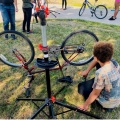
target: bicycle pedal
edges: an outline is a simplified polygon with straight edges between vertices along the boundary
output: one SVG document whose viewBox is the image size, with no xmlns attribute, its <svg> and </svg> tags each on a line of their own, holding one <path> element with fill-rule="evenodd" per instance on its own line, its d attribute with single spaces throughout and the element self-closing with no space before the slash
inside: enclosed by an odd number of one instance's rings
<svg viewBox="0 0 120 120">
<path fill-rule="evenodd" d="M 65 48 L 64 50 L 65 54 L 68 54 L 68 52 Z"/>
<path fill-rule="evenodd" d="M 72 78 L 70 76 L 66 76 L 57 80 L 59 81 L 57 82 L 61 82 L 72 83 L 73 82 Z"/>
</svg>

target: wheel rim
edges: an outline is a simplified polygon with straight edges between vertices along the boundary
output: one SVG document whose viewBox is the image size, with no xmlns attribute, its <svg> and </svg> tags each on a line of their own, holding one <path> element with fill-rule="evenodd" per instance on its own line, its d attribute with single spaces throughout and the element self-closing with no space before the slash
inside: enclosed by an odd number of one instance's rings
<svg viewBox="0 0 120 120">
<path fill-rule="evenodd" d="M 107 15 L 107 8 L 106 10 L 105 6 L 100 5 L 96 7 L 95 12 L 95 16 L 100 19 L 102 19 L 106 17 Z"/>
<path fill-rule="evenodd" d="M 86 5 L 87 4 L 83 4 L 83 5 L 80 10 L 79 12 L 79 16 L 81 16 L 84 12 Z"/>
<path fill-rule="evenodd" d="M 23 66 L 22 65 L 22 64 L 19 58 L 17 58 L 15 54 L 20 54 L 18 53 L 22 54 L 22 56 L 26 59 L 25 63 L 28 64 L 33 60 L 34 56 L 34 49 L 32 44 L 27 37 L 26 37 L 20 33 L 15 31 L 5 31 L 7 32 L 0 33 L 0 43 L 1 41 L 0 48 L 0 52 L 1 50 L 0 57 L 1 61 L 8 65 L 15 67 Z M 13 37 L 11 36 L 12 34 L 13 36 Z"/>
<path fill-rule="evenodd" d="M 94 43 L 98 41 L 98 39 L 97 39 L 91 34 L 87 33 L 83 31 L 77 31 L 79 32 L 75 32 L 69 35 L 66 39 L 62 47 L 63 47 L 64 50 L 62 52 L 63 58 L 68 62 L 73 65 L 83 65 L 89 62 L 93 59 L 93 49 Z M 72 49 L 77 50 L 74 54 L 74 52 L 70 52 L 68 51 Z M 74 46 L 74 48 L 69 48 L 69 46 Z M 79 51 L 78 50 L 81 50 L 82 47 L 83 49 L 83 51 Z M 81 48 L 79 49 L 77 48 Z"/>
</svg>

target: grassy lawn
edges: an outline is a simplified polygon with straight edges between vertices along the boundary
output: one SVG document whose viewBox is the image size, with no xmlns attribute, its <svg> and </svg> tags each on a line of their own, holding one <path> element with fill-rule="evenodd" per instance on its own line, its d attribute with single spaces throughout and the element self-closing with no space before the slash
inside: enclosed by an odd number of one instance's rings
<svg viewBox="0 0 120 120">
<path fill-rule="evenodd" d="M 27 119 L 36 111 L 36 107 L 33 103 L 29 102 L 22 101 L 16 102 L 16 98 L 21 97 L 25 97 L 25 91 L 24 87 L 27 83 L 28 82 L 28 78 L 25 73 L 27 71 L 22 68 L 13 68 L 6 65 L 1 62 L 0 63 L 0 115 L 0 119 Z M 120 64 L 119 46 L 120 48 L 120 30 L 119 26 L 109 25 L 79 20 L 47 20 L 47 39 L 48 45 L 50 45 L 61 44 L 62 42 L 71 32 L 79 30 L 88 30 L 94 33 L 98 37 L 100 41 L 107 41 L 111 42 L 114 46 L 115 50 L 114 56 L 113 56 Z M 84 100 L 82 96 L 78 94 L 77 89 L 78 84 L 82 81 L 82 77 L 77 74 L 78 71 L 84 70 L 87 66 L 89 64 L 82 66 L 74 66 L 68 65 L 66 71 L 66 68 L 63 68 L 65 75 L 69 75 L 73 78 L 73 82 L 70 86 L 65 88 L 61 93 L 57 95 L 57 99 L 62 99 L 63 102 L 78 106 L 84 102 Z M 39 74 L 35 74 L 35 79 L 32 83 L 31 88 L 31 97 L 36 98 L 45 98 L 47 95 L 46 88 L 45 75 L 46 74 L 43 73 Z M 36 54 L 34 59 L 43 57 L 43 55 L 40 50 L 39 52 L 38 45 L 40 43 L 42 43 L 41 36 L 41 29 L 39 25 L 40 24 L 33 24 L 33 29 L 34 33 L 32 34 L 25 34 L 31 41 L 33 43 L 35 50 Z M 97 116 L 101 116 L 105 119 L 120 119 L 120 107 L 115 109 L 111 112 L 107 112 L 93 104 L 89 109 L 90 112 L 99 115 Z M 66 83 L 61 83 L 57 82 L 57 79 L 62 76 L 59 70 L 57 71 L 50 71 L 52 93 L 54 94 Z M 77 113 L 78 112 L 69 112 L 63 115 L 60 115 L 56 118 L 77 119 L 88 119 L 89 117 L 85 115 Z M 23 22 L 19 21 L 16 23 L 17 27 L 17 31 L 21 32 L 21 27 L 22 23 Z M 89 74 L 88 79 L 94 77 L 94 73 L 95 69 Z M 46 118 L 44 114 L 41 113 L 41 114 L 36 117 L 38 118 Z M 63 109 L 56 106 L 55 107 L 55 111 L 62 111 Z M 59 54 L 59 56 L 60 61 L 62 64 L 63 60 Z M 29 65 L 31 66 L 35 65 L 34 64 L 35 60 Z M 0 31 L 2 31 L 2 24 L 0 24 Z M 36 104 L 40 105 L 40 101 Z M 40 68 L 35 69 L 39 71 Z M 19 42 L 18 45 L 19 47 Z"/>
<path fill-rule="evenodd" d="M 102 0 L 98 0 L 96 5 L 103 4 L 107 6 L 107 8 L 114 8 L 114 0 L 106 0 L 108 1 Z M 84 0 L 73 0 L 75 1 L 71 0 L 67 0 L 67 5 L 70 6 L 68 5 L 73 6 L 80 7 L 82 4 Z M 48 0 L 48 3 L 54 3 L 61 4 L 62 2 L 62 0 Z M 95 0 L 89 0 L 90 3 L 94 4 L 95 2 Z"/>
</svg>

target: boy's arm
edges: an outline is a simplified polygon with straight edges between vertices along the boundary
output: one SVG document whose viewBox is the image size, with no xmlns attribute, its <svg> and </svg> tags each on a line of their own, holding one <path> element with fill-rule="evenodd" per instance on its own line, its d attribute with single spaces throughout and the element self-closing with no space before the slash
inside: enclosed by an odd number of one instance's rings
<svg viewBox="0 0 120 120">
<path fill-rule="evenodd" d="M 18 12 L 17 1 L 18 0 L 14 0 L 14 4 L 15 6 L 16 12 Z"/>
<path fill-rule="evenodd" d="M 89 64 L 88 68 L 81 73 L 82 76 L 86 77 L 92 68 L 94 68 L 97 63 L 97 62 L 94 58 L 93 61 Z"/>
<path fill-rule="evenodd" d="M 83 105 L 79 106 L 79 109 L 84 110 L 84 111 L 88 109 L 89 105 L 94 102 L 99 95 L 102 90 L 103 89 L 93 89 L 93 90 L 90 94 L 88 98 Z"/>
</svg>

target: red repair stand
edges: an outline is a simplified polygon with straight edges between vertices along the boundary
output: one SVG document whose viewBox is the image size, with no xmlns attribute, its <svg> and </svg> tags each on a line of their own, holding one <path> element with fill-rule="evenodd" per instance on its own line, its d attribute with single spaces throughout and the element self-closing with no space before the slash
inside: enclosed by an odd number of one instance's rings
<svg viewBox="0 0 120 120">
<path fill-rule="evenodd" d="M 61 102 L 56 99 L 54 95 L 53 97 L 51 93 L 51 89 L 50 76 L 49 69 L 52 68 L 58 64 L 58 61 L 49 60 L 48 53 L 48 48 L 46 38 L 46 19 L 45 19 L 49 13 L 48 7 L 47 9 L 43 9 L 45 8 L 43 6 L 42 8 L 39 12 L 39 15 L 41 23 L 42 35 L 42 39 L 43 45 L 39 45 L 40 50 L 42 50 L 44 54 L 44 59 L 38 58 L 37 57 L 36 63 L 39 68 L 41 68 L 45 69 L 46 77 L 47 94 L 47 98 L 43 99 L 39 99 L 25 98 L 19 98 L 16 100 L 20 101 L 18 100 L 32 101 L 38 108 L 38 110 L 34 113 L 30 119 L 34 119 L 41 111 L 49 118 L 47 119 L 56 119 L 57 117 L 57 115 L 63 114 L 70 111 L 73 111 L 85 114 L 85 115 L 90 116 L 97 119 L 101 119 L 100 117 L 95 115 L 88 112 L 83 111 L 79 109 L 77 108 L 79 107 L 72 106 Z M 54 112 L 54 104 L 58 105 L 65 108 L 70 109 L 65 111 L 64 111 L 60 113 Z M 39 106 L 34 102 L 36 101 L 40 101 L 44 102 L 43 105 Z M 50 114 L 48 114 L 44 111 L 42 110 L 47 106 L 48 106 L 49 111 L 48 113 Z"/>
</svg>

